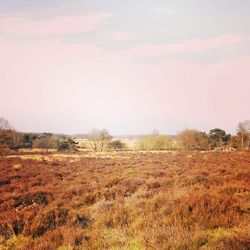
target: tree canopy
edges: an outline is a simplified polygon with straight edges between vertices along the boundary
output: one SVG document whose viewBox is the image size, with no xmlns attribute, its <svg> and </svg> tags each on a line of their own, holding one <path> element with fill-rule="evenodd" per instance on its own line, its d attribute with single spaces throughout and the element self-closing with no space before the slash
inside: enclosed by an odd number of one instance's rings
<svg viewBox="0 0 250 250">
<path fill-rule="evenodd" d="M 224 130 L 217 128 L 210 130 L 209 135 L 209 140 L 211 147 L 212 148 L 221 147 L 227 145 L 227 144 L 229 141 L 231 136 L 229 135 L 231 134 L 226 134 L 226 132 Z"/>
<path fill-rule="evenodd" d="M 201 132 L 197 130 L 191 130 L 187 129 L 178 134 L 177 139 L 177 144 L 180 149 L 189 150 L 205 150 L 209 149 L 209 139 L 206 133 L 205 132 Z"/>
</svg>

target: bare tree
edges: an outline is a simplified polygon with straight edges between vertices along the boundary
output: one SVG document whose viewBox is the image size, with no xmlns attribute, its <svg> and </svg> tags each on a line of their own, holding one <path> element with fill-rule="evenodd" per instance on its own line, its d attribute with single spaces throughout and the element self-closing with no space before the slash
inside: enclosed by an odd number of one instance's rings
<svg viewBox="0 0 250 250">
<path fill-rule="evenodd" d="M 246 149 L 249 150 L 250 146 L 250 120 L 245 120 L 247 121 L 240 122 L 238 125 L 238 132 L 237 134 L 240 140 L 241 146 L 242 149 Z"/>
<path fill-rule="evenodd" d="M 94 129 L 88 133 L 87 138 L 89 140 L 91 147 L 94 151 L 103 151 L 106 145 L 107 146 L 109 144 L 112 138 L 112 137 L 106 129 L 98 130 Z"/>
<path fill-rule="evenodd" d="M 13 127 L 9 122 L 9 121 L 2 117 L 0 117 L 0 153 L 1 155 L 4 151 L 5 153 L 10 149 L 17 149 L 19 145 L 20 141 L 20 133 L 16 132 Z"/>
<path fill-rule="evenodd" d="M 13 126 L 10 124 L 10 122 L 3 117 L 0 117 L 0 130 L 14 130 Z"/>
</svg>

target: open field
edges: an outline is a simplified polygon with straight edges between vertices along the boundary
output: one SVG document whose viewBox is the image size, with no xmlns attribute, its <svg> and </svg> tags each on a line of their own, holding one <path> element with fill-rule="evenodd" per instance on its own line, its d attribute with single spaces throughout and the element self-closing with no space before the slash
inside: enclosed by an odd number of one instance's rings
<svg viewBox="0 0 250 250">
<path fill-rule="evenodd" d="M 0 249 L 58 249 L 62 250 L 71 249 L 118 249 L 136 250 L 147 249 L 178 249 L 182 250 L 203 249 L 234 249 L 245 250 L 250 249 L 250 152 L 211 152 L 201 153 L 191 152 L 187 153 L 175 152 L 130 152 L 94 153 L 82 152 L 74 154 L 59 154 L 53 151 L 48 153 L 36 152 L 23 152 L 17 155 L 0 159 Z"/>
</svg>

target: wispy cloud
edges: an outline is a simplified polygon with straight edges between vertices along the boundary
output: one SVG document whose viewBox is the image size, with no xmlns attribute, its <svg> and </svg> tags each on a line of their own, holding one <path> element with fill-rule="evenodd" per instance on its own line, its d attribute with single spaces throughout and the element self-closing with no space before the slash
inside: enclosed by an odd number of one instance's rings
<svg viewBox="0 0 250 250">
<path fill-rule="evenodd" d="M 250 78 L 249 74 L 250 60 L 249 56 L 242 57 L 207 65 L 191 65 L 187 63 L 174 60 L 157 64 L 145 64 L 133 63 L 132 59 L 139 55 L 130 49 L 126 52 L 116 51 L 105 51 L 99 48 L 94 44 L 86 44 L 62 43 L 58 39 L 42 40 L 32 43 L 15 43 L 0 38 L 0 57 L 2 89 L 0 96 L 0 110 L 3 114 L 8 111 L 8 117 L 17 117 L 20 121 L 18 127 L 29 129 L 35 128 L 40 130 L 49 129 L 57 130 L 60 123 L 64 132 L 69 129 L 81 131 L 86 126 L 96 126 L 107 127 L 114 131 L 119 124 L 125 124 L 120 129 L 125 132 L 130 123 L 133 129 L 135 123 L 139 129 L 148 129 L 156 121 L 168 128 L 166 117 L 173 119 L 183 119 L 190 126 L 199 126 L 203 128 L 217 125 L 219 121 L 225 125 L 233 124 L 249 113 L 248 105 L 243 104 L 242 100 L 248 100 Z M 32 116 L 34 122 L 28 127 L 24 124 Z M 8 110 L 5 105 L 10 100 L 15 100 Z M 70 121 L 78 121 L 80 116 L 85 118 L 79 122 L 71 123 Z M 221 103 L 221 94 L 228 91 Z M 193 117 L 200 117 L 198 121 Z"/>
<path fill-rule="evenodd" d="M 138 33 L 126 32 L 113 32 L 109 33 L 109 34 L 112 40 L 119 41 L 134 40 L 140 39 L 141 37 L 142 36 Z"/>
<path fill-rule="evenodd" d="M 36 36 L 50 36 L 70 34 L 75 33 L 95 30 L 104 20 L 112 15 L 108 13 L 96 13 L 89 15 L 72 17 L 68 16 L 64 17 L 57 17 L 52 19 L 46 20 L 29 20 L 21 17 L 11 18 L 7 18 L 0 20 L 0 32 L 3 34 L 25 35 Z"/>
<path fill-rule="evenodd" d="M 175 9 L 171 7 L 155 7 L 153 10 L 154 12 L 159 13 L 165 13 L 166 14 L 175 13 Z"/>
<path fill-rule="evenodd" d="M 239 44 L 250 41 L 250 36 L 234 36 L 229 34 L 225 34 L 225 35 L 213 37 L 205 40 L 197 39 L 188 40 L 181 43 L 177 43 L 151 46 L 147 45 L 142 45 L 134 47 L 129 49 L 131 55 L 139 57 L 151 57 L 168 55 L 188 53 L 192 53 L 209 50 L 221 48 L 229 46 L 233 46 Z"/>
</svg>

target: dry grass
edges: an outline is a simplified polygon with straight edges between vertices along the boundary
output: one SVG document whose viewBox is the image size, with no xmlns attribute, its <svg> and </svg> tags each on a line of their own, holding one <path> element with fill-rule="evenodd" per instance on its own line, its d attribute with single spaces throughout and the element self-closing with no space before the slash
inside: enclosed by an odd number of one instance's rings
<svg viewBox="0 0 250 250">
<path fill-rule="evenodd" d="M 95 154 L 84 152 L 76 154 L 58 154 L 54 152 L 23 152 L 19 155 L 0 159 L 0 249 L 116 249 L 138 250 L 145 249 L 232 249 L 246 250 L 250 248 L 250 152 L 232 152 L 228 153 L 216 152 L 204 153 L 124 152 Z"/>
</svg>

